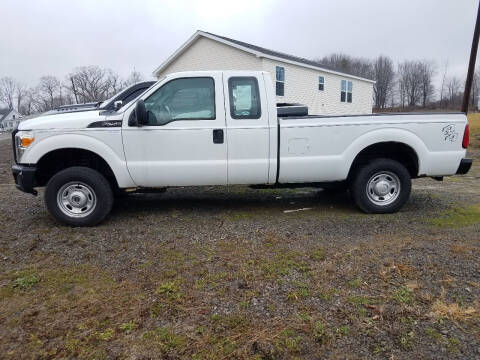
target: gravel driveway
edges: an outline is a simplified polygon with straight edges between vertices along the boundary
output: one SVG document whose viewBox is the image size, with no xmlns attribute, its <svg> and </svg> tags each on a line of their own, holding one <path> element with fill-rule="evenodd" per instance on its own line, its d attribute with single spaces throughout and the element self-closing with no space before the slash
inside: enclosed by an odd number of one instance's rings
<svg viewBox="0 0 480 360">
<path fill-rule="evenodd" d="M 58 225 L 47 213 L 42 202 L 43 191 L 36 197 L 16 191 L 10 174 L 11 144 L 0 135 L 0 321 L 0 354 L 5 358 L 101 358 L 108 359 L 193 358 L 204 359 L 230 358 L 273 359 L 293 358 L 384 359 L 480 359 L 480 261 L 480 150 L 470 151 L 477 163 L 467 176 L 449 178 L 442 182 L 426 179 L 415 180 L 411 199 L 401 213 L 389 215 L 365 215 L 356 210 L 347 194 L 334 194 L 312 188 L 291 190 L 253 190 L 245 187 L 191 188 L 169 189 L 165 194 L 137 194 L 118 200 L 106 221 L 96 228 L 71 228 Z"/>
</svg>

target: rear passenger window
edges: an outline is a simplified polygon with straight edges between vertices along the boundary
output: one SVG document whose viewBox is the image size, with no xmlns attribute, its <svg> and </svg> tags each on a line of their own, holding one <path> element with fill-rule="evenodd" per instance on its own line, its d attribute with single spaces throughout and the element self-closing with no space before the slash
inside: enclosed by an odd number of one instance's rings
<svg viewBox="0 0 480 360">
<path fill-rule="evenodd" d="M 261 115 L 261 108 L 258 83 L 257 79 L 254 77 L 231 77 L 228 82 L 229 86 L 230 112 L 233 119 L 258 119 Z"/>
</svg>

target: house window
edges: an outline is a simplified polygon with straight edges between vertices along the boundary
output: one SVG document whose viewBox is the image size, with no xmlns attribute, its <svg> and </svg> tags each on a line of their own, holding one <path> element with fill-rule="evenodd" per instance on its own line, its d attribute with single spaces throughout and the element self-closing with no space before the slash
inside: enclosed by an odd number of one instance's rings
<svg viewBox="0 0 480 360">
<path fill-rule="evenodd" d="M 341 81 L 341 102 L 343 102 L 352 103 L 352 99 L 353 85 L 352 81 L 342 80 Z"/>
<path fill-rule="evenodd" d="M 276 95 L 279 96 L 284 96 L 285 78 L 285 70 L 283 67 L 277 66 L 276 69 Z"/>
<path fill-rule="evenodd" d="M 324 78 L 323 76 L 319 76 L 319 80 L 318 89 L 320 91 L 324 91 Z"/>
</svg>

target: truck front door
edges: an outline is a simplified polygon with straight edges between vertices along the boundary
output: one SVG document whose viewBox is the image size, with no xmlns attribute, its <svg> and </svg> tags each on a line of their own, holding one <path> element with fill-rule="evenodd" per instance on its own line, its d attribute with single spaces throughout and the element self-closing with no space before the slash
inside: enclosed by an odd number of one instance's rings
<svg viewBox="0 0 480 360">
<path fill-rule="evenodd" d="M 223 100 L 222 75 L 216 75 L 201 77 L 186 77 L 169 79 L 151 94 L 146 94 L 144 100 L 149 124 L 140 127 L 127 125 L 132 110 L 126 111 L 122 129 L 124 148 L 128 169 L 137 186 L 148 187 L 202 185 L 227 185 L 227 145 L 224 140 L 225 128 L 225 114 Z"/>
</svg>

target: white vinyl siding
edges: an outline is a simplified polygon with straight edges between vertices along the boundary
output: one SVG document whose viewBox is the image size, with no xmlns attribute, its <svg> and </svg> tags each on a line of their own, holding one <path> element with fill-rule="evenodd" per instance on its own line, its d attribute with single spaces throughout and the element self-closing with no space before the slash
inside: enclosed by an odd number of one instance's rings
<svg viewBox="0 0 480 360">
<path fill-rule="evenodd" d="M 183 71 L 208 70 L 263 70 L 271 73 L 272 83 L 276 93 L 277 83 L 277 66 L 284 69 L 283 89 L 283 96 L 277 96 L 277 102 L 299 103 L 307 105 L 309 109 L 309 114 L 318 115 L 365 114 L 372 114 L 373 83 L 357 79 L 351 79 L 342 74 L 336 74 L 267 58 L 249 53 L 223 43 L 204 37 L 200 37 L 187 48 L 160 73 L 155 74 L 159 77 L 168 73 Z M 341 85 L 341 79 L 352 82 L 351 101 L 347 106 L 340 101 Z M 320 84 L 320 76 L 324 82 L 324 91 L 319 90 Z M 355 88 L 355 96 L 352 95 Z"/>
</svg>

